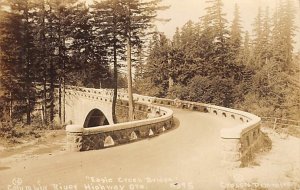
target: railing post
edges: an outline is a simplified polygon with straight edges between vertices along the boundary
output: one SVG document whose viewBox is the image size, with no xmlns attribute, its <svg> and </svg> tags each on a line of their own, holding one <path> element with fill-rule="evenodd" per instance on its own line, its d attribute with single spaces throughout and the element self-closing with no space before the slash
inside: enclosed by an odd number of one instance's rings
<svg viewBox="0 0 300 190">
<path fill-rule="evenodd" d="M 67 135 L 67 151 L 76 152 L 77 152 L 81 151 L 82 147 L 83 131 L 83 127 L 79 125 L 69 125 L 66 127 Z"/>
<path fill-rule="evenodd" d="M 240 167 L 242 163 L 241 160 L 241 152 L 240 154 L 241 148 L 241 142 L 239 138 L 222 138 L 221 143 L 222 141 L 222 159 L 221 164 L 222 162 L 223 167 L 230 168 L 236 168 Z"/>
</svg>

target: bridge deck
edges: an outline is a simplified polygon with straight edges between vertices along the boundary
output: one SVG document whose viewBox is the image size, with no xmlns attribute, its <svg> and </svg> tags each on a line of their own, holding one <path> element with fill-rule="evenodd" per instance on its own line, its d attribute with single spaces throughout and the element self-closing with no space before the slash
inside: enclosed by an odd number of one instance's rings
<svg viewBox="0 0 300 190">
<path fill-rule="evenodd" d="M 180 122 L 179 127 L 171 131 L 167 134 L 138 142 L 107 149 L 96 151 L 91 151 L 76 153 L 66 153 L 29 160 L 13 164 L 10 169 L 0 171 L 0 189 L 8 189 L 7 185 L 12 184 L 12 179 L 18 177 L 23 178 L 23 185 L 37 185 L 39 181 L 41 185 L 47 184 L 48 189 L 55 189 L 51 184 L 65 185 L 77 185 L 77 189 L 100 189 L 106 186 L 113 185 L 120 185 L 117 189 L 135 189 L 220 189 L 220 184 L 226 174 L 226 170 L 221 165 L 221 146 L 219 132 L 221 128 L 233 126 L 234 121 L 219 118 L 208 114 L 175 109 L 175 116 Z M 105 182 L 93 183 L 88 176 L 104 180 L 103 178 L 112 178 L 113 183 Z M 138 183 L 126 183 L 118 182 L 118 178 L 122 178 L 122 182 L 127 178 L 134 178 L 138 180 Z M 160 177 L 166 182 L 154 182 L 148 183 L 149 178 L 157 178 Z"/>
</svg>

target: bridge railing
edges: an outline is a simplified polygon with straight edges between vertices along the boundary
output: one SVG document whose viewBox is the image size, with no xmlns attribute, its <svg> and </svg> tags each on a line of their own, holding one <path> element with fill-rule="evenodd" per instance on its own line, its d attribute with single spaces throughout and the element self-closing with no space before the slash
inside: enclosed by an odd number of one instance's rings
<svg viewBox="0 0 300 190">
<path fill-rule="evenodd" d="M 164 107 L 174 107 L 207 113 L 225 119 L 229 119 L 237 121 L 237 124 L 232 127 L 222 129 L 220 132 L 220 138 L 222 139 L 223 147 L 223 163 L 228 166 L 232 166 L 236 167 L 245 165 L 253 159 L 255 151 L 261 147 L 263 138 L 260 130 L 261 124 L 261 118 L 257 116 L 247 112 L 222 107 L 208 104 L 186 101 L 175 99 L 158 98 L 134 94 L 134 101 L 139 104 L 148 106 L 160 110 L 160 117 L 130 122 L 84 129 L 80 126 L 68 126 L 67 130 L 76 135 L 77 131 L 80 135 L 77 135 L 78 140 L 72 139 L 80 143 L 73 145 L 73 149 L 84 150 L 97 149 L 118 144 L 119 144 L 140 138 L 146 138 L 152 135 L 159 134 L 164 131 L 171 128 L 173 119 L 173 110 Z M 84 93 L 92 94 L 108 98 L 111 98 L 113 93 L 112 90 L 95 89 L 90 89 L 78 87 L 69 87 L 70 90 L 80 91 Z M 91 142 L 91 139 L 97 139 L 101 142 L 93 143 L 99 145 L 87 146 L 82 146 L 87 142 Z M 128 100 L 128 95 L 124 92 L 118 93 L 118 98 L 124 100 Z"/>
<path fill-rule="evenodd" d="M 261 118 L 257 116 L 250 113 L 233 109 L 218 106 L 207 104 L 187 101 L 166 99 L 157 98 L 152 102 L 169 106 L 174 106 L 178 108 L 191 110 L 198 111 L 211 114 L 220 117 L 224 119 L 229 119 L 237 121 L 238 123 L 232 127 L 228 128 L 225 128 L 220 131 L 220 136 L 222 140 L 223 152 L 223 164 L 230 167 L 235 167 L 247 165 L 254 157 L 254 152 L 259 149 L 262 144 L 262 135 L 260 130 L 261 124 Z"/>
<path fill-rule="evenodd" d="M 214 115 L 220 117 L 224 119 L 229 119 L 237 121 L 237 124 L 229 128 L 225 128 L 220 131 L 220 136 L 222 140 L 223 148 L 223 161 L 224 165 L 236 167 L 246 165 L 254 158 L 254 153 L 262 146 L 262 142 L 263 138 L 260 130 L 261 124 L 261 118 L 253 114 L 247 112 L 213 105 L 180 100 L 176 99 L 175 100 L 171 99 L 150 97 L 147 96 L 135 95 L 135 98 L 144 102 L 149 102 L 153 104 L 176 107 L 178 108 L 185 109 L 202 112 Z"/>
<path fill-rule="evenodd" d="M 83 128 L 83 126 L 75 125 L 68 125 L 66 129 L 67 135 L 68 149 L 72 151 L 81 151 L 101 149 L 107 147 L 114 146 L 145 138 L 149 138 L 156 135 L 159 135 L 173 127 L 173 111 L 170 109 L 164 107 L 152 105 L 148 103 L 145 103 L 136 101 L 135 103 L 137 112 L 144 112 L 147 117 L 146 119 L 132 121 L 128 122 L 96 127 L 88 128 Z M 69 87 L 67 90 L 69 94 L 89 99 L 100 101 L 111 102 L 112 100 L 112 90 L 91 89 L 76 87 Z M 122 98 L 122 96 L 126 96 L 122 93 L 119 94 L 119 99 L 125 100 L 128 98 Z"/>
</svg>

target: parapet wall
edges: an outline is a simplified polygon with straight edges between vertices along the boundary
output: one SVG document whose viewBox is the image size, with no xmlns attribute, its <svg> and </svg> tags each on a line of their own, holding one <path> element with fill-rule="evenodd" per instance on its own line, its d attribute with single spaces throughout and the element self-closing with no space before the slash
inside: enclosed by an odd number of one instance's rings
<svg viewBox="0 0 300 190">
<path fill-rule="evenodd" d="M 90 128 L 83 128 L 83 126 L 77 125 L 68 125 L 66 129 L 67 131 L 67 146 L 69 151 L 79 151 L 96 150 L 127 143 L 159 135 L 172 128 L 173 126 L 173 111 L 170 109 L 141 102 L 136 101 L 134 111 L 135 121 L 127 122 L 124 119 L 128 113 L 127 108 L 128 104 L 126 99 L 122 99 L 120 95 L 117 104 L 117 115 L 119 111 L 118 119 L 120 123 L 106 126 L 102 126 Z M 86 92 L 85 98 L 96 99 L 99 101 L 112 102 L 112 92 L 108 90 L 76 88 L 68 88 L 73 92 L 73 96 L 79 94 L 82 98 L 82 93 Z M 80 92 L 74 93 L 74 92 L 78 90 Z"/>
<path fill-rule="evenodd" d="M 118 99 L 120 100 L 117 101 L 116 110 L 117 123 L 121 123 L 128 122 L 128 101 Z M 137 120 L 143 120 L 148 118 L 149 114 L 150 114 L 155 111 L 148 106 L 150 105 L 145 104 L 138 103 L 134 104 L 134 119 Z"/>
<path fill-rule="evenodd" d="M 169 106 L 174 106 L 182 109 L 186 109 L 208 113 L 224 119 L 230 119 L 235 120 L 239 122 L 239 124 L 230 128 L 225 128 L 220 131 L 220 136 L 222 140 L 222 148 L 223 159 L 222 161 L 224 166 L 232 167 L 236 167 L 245 166 L 254 159 L 254 153 L 262 147 L 263 136 L 260 130 L 261 124 L 261 118 L 257 116 L 247 112 L 222 107 L 208 104 L 198 103 L 187 101 L 175 100 L 167 99 L 155 98 L 152 103 Z"/>
<path fill-rule="evenodd" d="M 160 105 L 203 112 L 227 119 L 237 120 L 239 124 L 230 128 L 223 129 L 220 131 L 220 135 L 223 145 L 223 162 L 225 166 L 236 167 L 247 165 L 254 157 L 254 152 L 261 146 L 262 136 L 260 129 L 261 123 L 261 119 L 253 114 L 237 110 L 207 104 L 178 100 L 151 97 L 134 94 L 135 108 L 135 112 L 143 112 L 135 115 L 140 115 L 139 120 L 131 122 L 120 123 L 112 125 L 89 128 L 82 128 L 82 126 L 71 125 L 67 126 L 68 144 L 70 150 L 77 151 L 94 150 L 117 145 L 144 138 L 148 138 L 154 135 L 158 135 L 172 128 L 173 124 L 173 110 L 160 106 Z M 106 99 L 107 102 L 112 95 L 112 91 L 108 90 L 88 89 L 75 87 L 77 90 L 90 93 L 100 94 L 106 98 L 99 99 L 99 101 Z M 129 99 L 126 93 L 119 93 L 118 98 L 124 102 Z M 148 119 L 142 119 L 147 114 Z"/>
</svg>

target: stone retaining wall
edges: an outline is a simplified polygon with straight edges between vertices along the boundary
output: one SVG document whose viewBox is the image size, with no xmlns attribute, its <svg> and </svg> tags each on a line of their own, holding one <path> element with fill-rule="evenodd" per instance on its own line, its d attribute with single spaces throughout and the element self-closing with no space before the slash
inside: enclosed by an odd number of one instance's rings
<svg viewBox="0 0 300 190">
<path fill-rule="evenodd" d="M 86 131 L 83 133 L 82 140 L 82 147 L 80 147 L 80 151 L 94 150 L 101 149 L 108 147 L 124 144 L 139 140 L 148 138 L 153 137 L 153 136 L 162 134 L 163 132 L 172 128 L 173 124 L 172 120 L 167 120 L 169 121 L 155 123 L 153 124 L 148 124 L 130 128 L 111 131 L 103 132 L 92 132 Z"/>
<path fill-rule="evenodd" d="M 122 100 L 118 100 L 117 103 L 116 107 L 116 111 L 117 123 L 121 123 L 128 122 L 128 101 Z M 150 114 L 152 110 L 151 110 L 147 104 L 135 103 L 134 106 L 134 116 L 135 120 L 140 120 L 147 119 L 149 114 Z"/>
</svg>

